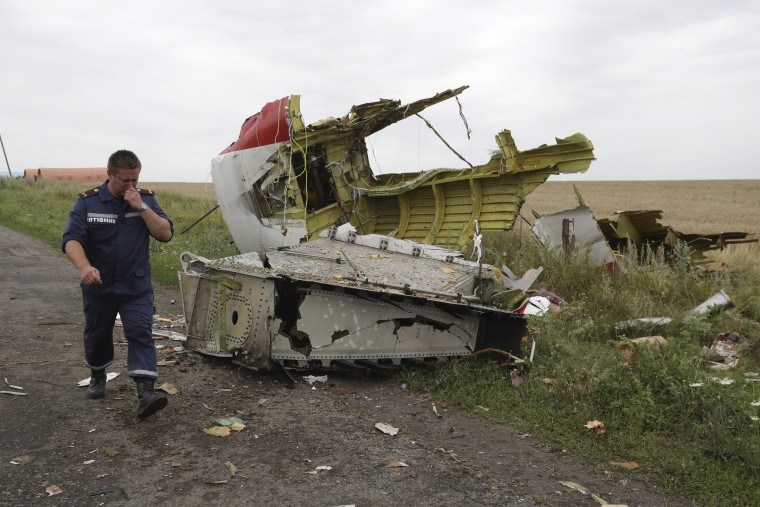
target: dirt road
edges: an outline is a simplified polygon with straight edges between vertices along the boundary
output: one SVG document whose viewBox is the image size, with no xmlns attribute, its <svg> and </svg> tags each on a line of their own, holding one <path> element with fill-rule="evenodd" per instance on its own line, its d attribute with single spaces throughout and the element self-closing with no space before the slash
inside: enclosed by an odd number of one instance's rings
<svg viewBox="0 0 760 507">
<path fill-rule="evenodd" d="M 451 406 L 438 417 L 432 412 L 430 400 L 402 389 L 399 381 L 350 377 L 328 372 L 328 382 L 312 386 L 302 380 L 291 390 L 274 374 L 255 373 L 221 361 L 212 362 L 193 354 L 176 354 L 177 365 L 159 367 L 160 380 L 178 388 L 167 409 L 142 422 L 135 417 L 136 400 L 133 383 L 126 375 L 126 346 L 120 333 L 115 334 L 117 356 L 111 371 L 122 374 L 108 383 L 106 400 L 89 401 L 77 382 L 90 374 L 83 366 L 81 297 L 77 274 L 67 260 L 40 243 L 0 226 L 0 378 L 25 389 L 21 391 L 0 384 L 0 389 L 26 393 L 26 397 L 0 394 L 0 505 L 125 505 L 261 505 L 324 506 L 599 505 L 592 497 L 564 487 L 559 481 L 576 481 L 611 504 L 644 505 L 683 505 L 653 488 L 616 474 L 613 478 L 597 475 L 564 454 L 540 451 L 531 438 L 518 436 L 508 427 L 488 423 Z M 236 416 L 245 421 L 245 429 L 222 438 L 202 432 L 224 416 Z M 155 293 L 159 315 L 179 316 L 179 293 L 161 288 Z M 392 437 L 373 429 L 378 421 L 401 429 Z M 48 487 L 57 486 L 63 492 L 48 497 Z"/>
</svg>

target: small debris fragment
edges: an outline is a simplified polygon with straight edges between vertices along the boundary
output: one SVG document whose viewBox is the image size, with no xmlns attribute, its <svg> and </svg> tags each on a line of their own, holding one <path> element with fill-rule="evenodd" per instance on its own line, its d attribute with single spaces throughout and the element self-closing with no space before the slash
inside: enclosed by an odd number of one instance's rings
<svg viewBox="0 0 760 507">
<path fill-rule="evenodd" d="M 4 378 L 6 385 L 11 388 L 14 389 L 20 390 L 24 390 L 24 388 L 20 386 L 10 384 L 7 378 Z"/>
<path fill-rule="evenodd" d="M 623 352 L 624 361 L 624 365 L 628 365 L 632 363 L 636 360 L 636 352 L 639 347 L 649 347 L 653 350 L 660 350 L 668 346 L 668 342 L 663 336 L 645 336 L 626 341 L 620 344 L 618 348 Z"/>
<path fill-rule="evenodd" d="M 113 457 L 119 454 L 119 451 L 115 450 L 117 449 L 110 448 L 106 448 L 105 451 L 106 455 L 110 457 Z"/>
<path fill-rule="evenodd" d="M 229 471 L 231 477 L 234 477 L 235 475 L 238 471 L 237 467 L 232 463 L 228 460 L 225 464 L 227 468 Z"/>
<path fill-rule="evenodd" d="M 175 395 L 178 393 L 178 389 L 173 385 L 169 383 L 165 383 L 158 386 L 154 389 L 163 391 L 170 395 Z"/>
<path fill-rule="evenodd" d="M 108 372 L 106 376 L 106 382 L 110 381 L 114 379 L 120 375 L 120 373 L 118 372 Z M 90 377 L 87 378 L 82 380 L 78 382 L 78 386 L 80 387 L 84 387 L 89 386 L 90 381 Z"/>
<path fill-rule="evenodd" d="M 375 428 L 382 432 L 391 436 L 395 436 L 399 431 L 399 429 L 390 425 L 389 425 L 385 423 L 379 422 L 375 424 Z"/>
<path fill-rule="evenodd" d="M 700 356 L 709 358 L 714 360 L 709 362 L 712 369 L 730 369 L 736 366 L 741 355 L 740 347 L 744 339 L 738 332 L 726 332 L 718 335 L 709 348 L 703 347 Z"/>
<path fill-rule="evenodd" d="M 390 462 L 386 464 L 387 469 L 388 468 L 399 468 L 408 467 L 409 465 L 403 462 L 399 461 L 393 461 L 395 462 Z"/>
<path fill-rule="evenodd" d="M 518 387 L 523 384 L 523 380 L 519 375 L 517 371 L 518 370 L 512 370 L 510 374 L 511 383 L 513 387 Z"/>
<path fill-rule="evenodd" d="M 551 302 L 547 298 L 540 296 L 534 296 L 529 298 L 525 305 L 518 309 L 518 313 L 522 313 L 526 315 L 538 316 L 542 316 L 549 312 Z"/>
<path fill-rule="evenodd" d="M 592 429 L 596 429 L 597 435 L 600 435 L 606 432 L 605 426 L 603 422 L 596 420 L 592 420 L 594 421 L 588 421 L 584 426 L 587 428 Z"/>
<path fill-rule="evenodd" d="M 308 474 L 316 475 L 320 471 L 328 471 L 332 470 L 332 466 L 320 465 L 322 466 L 317 466 L 314 470 L 306 472 Z"/>
<path fill-rule="evenodd" d="M 244 426 L 245 421 L 237 417 L 234 416 L 232 417 L 221 418 L 214 421 L 221 426 L 230 426 L 236 423 L 243 424 Z"/>
<path fill-rule="evenodd" d="M 164 330 L 158 331 L 153 329 L 152 333 L 155 338 L 167 338 L 171 340 L 185 342 L 187 339 L 186 335 L 174 331 L 168 330 Z"/>
<path fill-rule="evenodd" d="M 82 463 L 85 465 L 89 465 L 95 462 L 95 460 L 93 459 L 89 460 L 87 460 Z"/>
<path fill-rule="evenodd" d="M 701 314 L 708 314 L 721 309 L 733 307 L 734 303 L 731 299 L 723 290 L 720 290 L 709 298 L 698 306 L 691 310 L 692 313 Z"/>
<path fill-rule="evenodd" d="M 203 403 L 202 407 L 210 411 L 214 411 L 214 408 L 205 403 Z"/>
<path fill-rule="evenodd" d="M 712 377 L 711 380 L 718 383 L 722 385 L 730 385 L 736 382 L 732 379 L 728 378 L 724 378 Z"/>
<path fill-rule="evenodd" d="M 305 381 L 311 385 L 315 383 L 315 382 L 319 382 L 323 383 L 327 382 L 328 378 L 326 375 L 321 376 L 317 376 L 309 375 L 303 377 Z"/>
<path fill-rule="evenodd" d="M 0 391 L 0 394 L 4 394 L 20 396 L 25 396 L 29 393 L 25 393 L 14 391 L 8 391 L 2 390 L 4 391 Z"/>
<path fill-rule="evenodd" d="M 19 465 L 27 463 L 32 461 L 32 456 L 26 455 L 21 455 L 23 456 L 18 456 L 13 458 L 10 462 L 10 464 L 17 465 Z"/>
<path fill-rule="evenodd" d="M 55 485 L 49 485 L 45 490 L 48 495 L 49 496 L 53 496 L 62 493 L 63 491 L 59 486 Z"/>
<path fill-rule="evenodd" d="M 432 409 L 435 415 L 439 418 L 443 417 L 441 416 L 443 415 L 438 412 L 437 405 L 434 403 L 432 403 Z"/>
<path fill-rule="evenodd" d="M 230 427 L 222 426 L 213 426 L 215 427 L 207 428 L 203 429 L 204 433 L 213 436 L 222 437 L 226 437 L 230 435 Z"/>
</svg>

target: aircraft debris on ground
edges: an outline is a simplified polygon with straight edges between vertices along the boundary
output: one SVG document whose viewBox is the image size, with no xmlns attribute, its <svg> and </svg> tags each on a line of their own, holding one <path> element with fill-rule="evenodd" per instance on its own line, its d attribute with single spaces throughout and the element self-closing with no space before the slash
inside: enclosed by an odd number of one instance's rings
<svg viewBox="0 0 760 507">
<path fill-rule="evenodd" d="M 512 228 L 527 195 L 553 174 L 585 172 L 594 158 L 592 144 L 583 134 L 575 134 L 529 150 L 519 151 L 508 129 L 496 134 L 498 149 L 485 165 L 397 174 L 373 174 L 364 138 L 388 126 L 416 115 L 440 136 L 419 113 L 431 105 L 460 96 L 467 85 L 407 104 L 384 99 L 352 107 L 348 115 L 306 124 L 300 112 L 300 96 L 293 95 L 267 104 L 261 111 L 245 120 L 238 139 L 213 159 L 211 173 L 220 208 L 240 255 L 211 261 L 188 252 L 181 255 L 184 272 L 180 273 L 189 349 L 211 355 L 234 358 L 239 364 L 262 370 L 291 361 L 301 366 L 326 365 L 336 362 L 377 366 L 381 361 L 467 355 L 481 349 L 499 349 L 516 358 L 527 329 L 525 317 L 510 310 L 540 274 L 540 268 L 518 277 L 509 271 L 480 262 L 482 231 L 502 231 Z M 467 261 L 459 250 L 472 243 L 478 261 Z"/>
</svg>

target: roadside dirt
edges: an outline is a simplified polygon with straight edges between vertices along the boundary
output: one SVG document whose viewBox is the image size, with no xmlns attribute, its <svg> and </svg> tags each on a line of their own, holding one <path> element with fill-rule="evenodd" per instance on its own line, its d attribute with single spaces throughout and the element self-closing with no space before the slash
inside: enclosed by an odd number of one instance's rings
<svg viewBox="0 0 760 507">
<path fill-rule="evenodd" d="M 0 505 L 72 505 L 81 506 L 206 505 L 379 506 L 504 505 L 595 506 L 597 500 L 559 484 L 561 480 L 579 483 L 611 504 L 658 506 L 687 504 L 616 471 L 612 477 L 595 474 L 569 456 L 540 450 L 531 437 L 520 436 L 507 426 L 489 423 L 455 407 L 448 407 L 436 418 L 429 399 L 407 392 L 395 380 L 355 377 L 329 371 L 327 383 L 311 386 L 301 378 L 292 390 L 276 374 L 252 372 L 219 360 L 211 361 L 194 354 L 175 354 L 176 365 L 159 367 L 160 380 L 178 387 L 167 409 L 142 422 L 135 417 L 136 399 L 133 383 L 126 375 L 126 349 L 121 332 L 116 332 L 116 359 L 110 371 L 122 374 L 108 383 L 106 400 L 92 401 L 76 383 L 90 375 L 83 365 L 81 297 L 77 274 L 67 260 L 37 241 L 0 226 L 0 378 L 24 388 L 25 397 L 0 394 Z M 158 287 L 155 297 L 159 315 L 177 318 L 181 313 L 179 293 Z M 245 429 L 225 437 L 209 436 L 201 430 L 215 426 L 215 419 L 236 415 L 245 421 Z M 401 429 L 392 437 L 373 429 L 378 421 Z M 55 484 L 63 492 L 49 497 L 45 489 Z M 238 471 L 233 477 L 227 463 Z M 175 347 L 177 342 L 156 342 Z M 0 390 L 15 390 L 2 383 Z"/>
</svg>

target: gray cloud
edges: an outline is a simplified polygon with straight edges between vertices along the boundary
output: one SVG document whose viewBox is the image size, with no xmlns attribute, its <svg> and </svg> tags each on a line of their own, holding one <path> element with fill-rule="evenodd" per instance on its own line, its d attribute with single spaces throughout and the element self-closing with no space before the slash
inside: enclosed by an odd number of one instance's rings
<svg viewBox="0 0 760 507">
<path fill-rule="evenodd" d="M 444 103 L 423 113 L 458 151 L 474 162 L 482 162 L 495 146 L 492 136 L 505 127 L 512 130 L 519 147 L 529 148 L 578 131 L 586 133 L 596 145 L 597 159 L 584 179 L 756 178 L 750 150 L 760 114 L 760 32 L 760 7 L 749 1 L 525 1 L 438 2 L 389 0 L 384 2 L 318 1 L 289 3 L 237 1 L 138 1 L 125 5 L 94 1 L 8 0 L 0 3 L 0 71 L 0 131 L 13 169 L 103 165 L 111 151 L 124 147 L 134 149 L 144 161 L 144 181 L 205 181 L 210 159 L 236 138 L 241 121 L 269 101 L 293 93 L 302 95 L 302 108 L 307 121 L 346 114 L 351 105 L 384 97 L 411 101 L 463 83 L 471 86 L 460 99 L 474 136 L 468 141 L 455 103 Z M 412 118 L 370 139 L 379 167 L 383 172 L 461 165 L 421 123 Z"/>
</svg>

